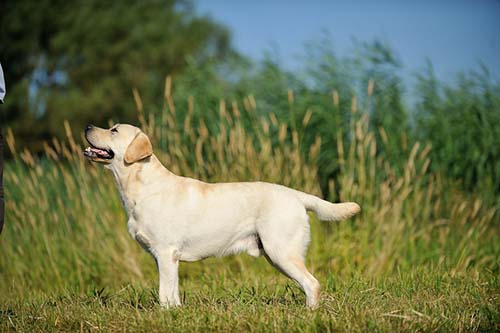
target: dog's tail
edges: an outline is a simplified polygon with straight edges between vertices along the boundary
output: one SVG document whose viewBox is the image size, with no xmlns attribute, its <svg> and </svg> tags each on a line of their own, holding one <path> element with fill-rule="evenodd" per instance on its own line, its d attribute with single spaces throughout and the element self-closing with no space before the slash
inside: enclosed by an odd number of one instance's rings
<svg viewBox="0 0 500 333">
<path fill-rule="evenodd" d="M 299 199 L 303 204 L 307 210 L 310 210 L 315 212 L 320 220 L 325 221 L 339 221 L 347 219 L 355 215 L 360 211 L 360 207 L 357 203 L 353 202 L 337 203 L 332 203 L 321 199 L 313 195 L 309 194 L 299 191 L 294 190 L 294 191 Z"/>
</svg>

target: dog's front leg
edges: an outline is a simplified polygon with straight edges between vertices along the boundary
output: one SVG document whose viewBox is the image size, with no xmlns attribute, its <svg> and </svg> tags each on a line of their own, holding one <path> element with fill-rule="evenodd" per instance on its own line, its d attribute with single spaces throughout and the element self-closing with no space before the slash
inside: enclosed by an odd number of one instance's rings
<svg viewBox="0 0 500 333">
<path fill-rule="evenodd" d="M 157 262 L 159 274 L 159 298 L 161 306 L 166 307 L 179 306 L 181 305 L 179 291 L 178 271 L 179 261 L 175 256 L 176 252 L 175 250 L 167 250 L 169 251 L 164 251 L 158 254 L 157 258 Z"/>
</svg>

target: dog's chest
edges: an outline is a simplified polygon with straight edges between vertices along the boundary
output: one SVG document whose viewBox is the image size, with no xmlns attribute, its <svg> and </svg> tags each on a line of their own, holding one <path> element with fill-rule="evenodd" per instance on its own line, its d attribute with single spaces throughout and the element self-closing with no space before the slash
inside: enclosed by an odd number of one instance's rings
<svg viewBox="0 0 500 333">
<path fill-rule="evenodd" d="M 148 232 L 137 220 L 132 217 L 128 219 L 128 229 L 129 233 L 133 239 L 135 239 L 143 248 L 149 252 L 153 252 L 152 244 L 152 240 Z"/>
</svg>

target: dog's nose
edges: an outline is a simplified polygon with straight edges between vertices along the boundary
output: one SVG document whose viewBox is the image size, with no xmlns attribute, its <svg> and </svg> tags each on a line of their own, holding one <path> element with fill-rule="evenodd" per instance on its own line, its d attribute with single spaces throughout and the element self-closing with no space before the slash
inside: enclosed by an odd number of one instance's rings
<svg viewBox="0 0 500 333">
<path fill-rule="evenodd" d="M 86 133 L 94 127 L 93 125 L 89 124 L 88 124 L 85 129 L 85 133 Z"/>
</svg>

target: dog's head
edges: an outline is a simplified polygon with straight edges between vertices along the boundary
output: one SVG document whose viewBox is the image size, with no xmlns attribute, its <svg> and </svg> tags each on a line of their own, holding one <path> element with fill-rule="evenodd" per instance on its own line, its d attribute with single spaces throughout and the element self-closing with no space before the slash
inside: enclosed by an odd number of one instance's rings
<svg viewBox="0 0 500 333">
<path fill-rule="evenodd" d="M 138 128 L 134 126 L 125 124 L 117 124 L 109 129 L 105 129 L 90 125 L 85 129 L 85 137 L 91 146 L 85 149 L 84 154 L 92 161 L 108 164 L 117 163 L 131 164 L 152 156 L 152 146 L 148 137 Z"/>
</svg>

